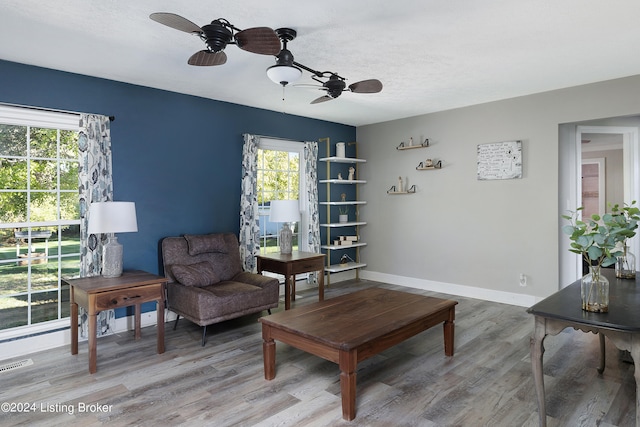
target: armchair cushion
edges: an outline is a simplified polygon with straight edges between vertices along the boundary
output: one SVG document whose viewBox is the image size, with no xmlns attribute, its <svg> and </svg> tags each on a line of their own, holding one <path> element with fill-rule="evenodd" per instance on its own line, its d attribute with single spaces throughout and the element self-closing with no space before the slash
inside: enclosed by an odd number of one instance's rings
<svg viewBox="0 0 640 427">
<path fill-rule="evenodd" d="M 200 287 L 212 285 L 220 282 L 220 278 L 216 272 L 212 263 L 207 261 L 200 262 L 188 265 L 184 265 L 176 264 L 171 267 L 174 275 L 178 282 L 186 286 L 195 286 Z"/>
<path fill-rule="evenodd" d="M 187 235 L 184 236 L 187 241 L 189 254 L 192 256 L 207 253 L 227 253 L 228 249 L 223 234 L 193 235 Z"/>
</svg>

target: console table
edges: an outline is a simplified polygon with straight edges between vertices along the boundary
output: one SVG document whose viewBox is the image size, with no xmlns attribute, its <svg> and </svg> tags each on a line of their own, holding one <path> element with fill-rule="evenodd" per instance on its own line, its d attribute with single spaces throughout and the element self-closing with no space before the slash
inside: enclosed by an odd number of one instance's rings
<svg viewBox="0 0 640 427">
<path fill-rule="evenodd" d="M 159 354 L 164 353 L 164 315 L 166 278 L 142 271 L 125 271 L 120 277 L 108 278 L 97 276 L 62 280 L 70 286 L 71 352 L 72 356 L 78 353 L 78 304 L 87 310 L 88 320 L 89 372 L 93 375 L 97 370 L 97 324 L 96 319 L 97 313 L 104 310 L 135 305 L 135 339 L 140 339 L 141 304 L 145 302 L 157 301 L 157 350 Z"/>
<path fill-rule="evenodd" d="M 325 254 L 296 251 L 291 254 L 271 253 L 257 256 L 257 270 L 260 275 L 264 271 L 281 274 L 285 276 L 285 311 L 290 309 L 291 300 L 295 300 L 295 274 L 319 271 L 318 282 L 319 301 L 324 301 L 324 262 Z"/>
<path fill-rule="evenodd" d="M 543 376 L 543 358 L 544 350 L 543 341 L 547 335 L 556 335 L 566 328 L 571 327 L 577 330 L 599 334 L 600 344 L 600 363 L 597 371 L 603 373 L 605 365 L 604 336 L 610 339 L 618 349 L 629 351 L 637 367 L 640 359 L 640 273 L 636 275 L 636 280 L 616 279 L 614 269 L 602 269 L 610 284 L 609 311 L 605 313 L 586 312 L 581 309 L 580 279 L 531 307 L 527 311 L 535 316 L 534 334 L 531 339 L 531 361 L 537 396 L 540 426 L 546 426 L 545 394 Z M 636 426 L 640 427 L 640 369 L 636 369 L 634 374 L 636 382 Z"/>
</svg>

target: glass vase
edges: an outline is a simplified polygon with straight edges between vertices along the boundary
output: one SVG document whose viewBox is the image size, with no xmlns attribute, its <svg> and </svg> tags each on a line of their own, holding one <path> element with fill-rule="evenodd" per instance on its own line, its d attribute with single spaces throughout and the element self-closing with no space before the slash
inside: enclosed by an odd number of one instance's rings
<svg viewBox="0 0 640 427">
<path fill-rule="evenodd" d="M 616 277 L 623 279 L 635 279 L 636 273 L 636 258 L 634 254 L 630 252 L 629 247 L 625 245 L 624 247 L 623 254 L 617 258 L 615 266 Z"/>
<path fill-rule="evenodd" d="M 607 278 L 601 274 L 601 266 L 589 266 L 589 273 L 582 277 L 581 282 L 581 291 L 582 309 L 591 312 L 608 312 L 609 296 L 609 282 Z"/>
</svg>

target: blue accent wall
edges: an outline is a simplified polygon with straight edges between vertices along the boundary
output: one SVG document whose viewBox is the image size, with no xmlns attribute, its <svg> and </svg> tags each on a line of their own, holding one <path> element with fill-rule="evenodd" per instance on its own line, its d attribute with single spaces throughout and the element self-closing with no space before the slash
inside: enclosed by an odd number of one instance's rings
<svg viewBox="0 0 640 427">
<path fill-rule="evenodd" d="M 302 117 L 135 85 L 0 60 L 0 102 L 53 109 L 103 114 L 116 117 L 111 124 L 113 167 L 114 200 L 136 202 L 138 233 L 122 233 L 117 236 L 124 248 L 124 269 L 138 269 L 160 274 L 159 243 L 162 238 L 186 233 L 239 232 L 239 210 L 243 132 L 303 141 L 329 137 L 333 141 L 355 141 L 356 127 Z M 324 157 L 326 148 L 320 146 L 319 157 Z"/>
</svg>

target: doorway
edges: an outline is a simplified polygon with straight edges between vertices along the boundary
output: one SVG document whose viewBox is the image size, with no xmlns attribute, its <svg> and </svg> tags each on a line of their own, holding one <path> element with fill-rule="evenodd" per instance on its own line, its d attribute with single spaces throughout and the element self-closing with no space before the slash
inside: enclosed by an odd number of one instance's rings
<svg viewBox="0 0 640 427">
<path fill-rule="evenodd" d="M 640 169 L 638 138 L 639 126 L 610 126 L 597 124 L 571 123 L 560 126 L 560 163 L 561 167 L 560 180 L 560 215 L 584 205 L 583 190 L 584 177 L 583 172 L 583 159 L 588 164 L 602 164 L 603 195 L 599 194 L 597 208 L 600 214 L 610 210 L 609 205 L 629 203 L 639 199 L 638 173 Z M 582 276 L 582 261 L 579 256 L 569 252 L 569 241 L 560 229 L 559 257 L 560 261 L 560 278 L 561 288 L 568 285 Z M 630 240 L 631 252 L 638 254 L 640 247 L 638 243 L 640 240 L 637 236 Z M 598 121 L 601 122 L 615 122 L 616 118 Z M 604 210 L 600 200 L 601 195 L 604 200 Z M 586 196 L 593 196 L 588 188 Z M 598 175 L 598 188 L 600 185 L 600 175 Z M 621 122 L 630 119 L 620 118 Z M 560 228 L 565 224 L 561 222 Z"/>
</svg>

